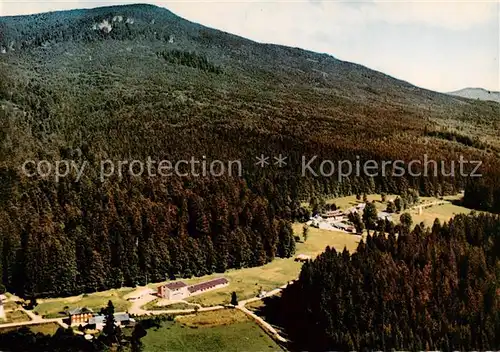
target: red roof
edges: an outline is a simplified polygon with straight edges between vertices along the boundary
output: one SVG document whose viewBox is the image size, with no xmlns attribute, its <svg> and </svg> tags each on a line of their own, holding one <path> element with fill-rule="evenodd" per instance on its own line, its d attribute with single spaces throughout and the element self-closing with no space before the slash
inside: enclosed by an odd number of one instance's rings
<svg viewBox="0 0 500 352">
<path fill-rule="evenodd" d="M 193 285 L 188 287 L 189 293 L 193 293 L 197 291 L 208 289 L 218 285 L 227 284 L 228 280 L 224 278 L 217 278 L 212 280 Z"/>
<path fill-rule="evenodd" d="M 171 290 L 177 290 L 179 289 L 187 286 L 184 282 L 180 281 L 175 281 L 177 282 L 172 282 L 165 285 L 163 286 Z"/>
</svg>

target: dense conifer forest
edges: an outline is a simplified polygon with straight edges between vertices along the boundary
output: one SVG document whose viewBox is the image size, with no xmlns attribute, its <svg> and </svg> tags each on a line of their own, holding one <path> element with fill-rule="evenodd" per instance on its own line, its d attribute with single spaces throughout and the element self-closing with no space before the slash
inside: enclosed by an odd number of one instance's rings
<svg viewBox="0 0 500 352">
<path fill-rule="evenodd" d="M 498 350 L 500 346 L 500 219 L 497 215 L 459 215 L 443 225 L 436 221 L 432 229 L 424 229 L 418 226 L 410 233 L 375 234 L 359 245 L 356 253 L 338 252 L 329 248 L 317 258 L 304 264 L 299 279 L 285 290 L 274 313 L 294 343 L 292 350 L 326 351 L 331 350 L 347 351 L 352 350 Z"/>
<path fill-rule="evenodd" d="M 276 257 L 288 257 L 294 253 L 295 244 L 290 221 L 307 219 L 308 213 L 299 204 L 312 198 L 367 193 L 404 193 L 411 187 L 423 195 L 437 196 L 466 190 L 466 201 L 474 207 L 498 211 L 500 199 L 498 188 L 500 104 L 468 100 L 425 90 L 370 69 L 323 54 L 274 45 L 261 44 L 185 21 L 166 10 L 145 4 L 24 16 L 0 18 L 0 279 L 6 289 L 25 297 L 65 295 L 223 271 L 232 268 L 262 265 Z M 449 165 L 461 155 L 467 160 L 483 160 L 482 173 L 489 176 L 479 183 L 462 176 L 392 177 L 359 175 L 341 179 L 301 174 L 302 157 L 318 156 L 319 160 L 421 160 L 424 153 Z M 99 177 L 99 163 L 103 160 L 145 160 L 150 157 L 156 160 L 202 159 L 213 160 L 241 160 L 243 175 L 164 177 L 111 176 L 102 182 Z M 26 160 L 67 160 L 90 164 L 80 180 L 74 171 L 62 179 L 24 175 L 20 168 Z M 287 157 L 287 167 L 255 165 L 256 157 L 263 154 L 273 159 L 281 154 Z"/>
</svg>

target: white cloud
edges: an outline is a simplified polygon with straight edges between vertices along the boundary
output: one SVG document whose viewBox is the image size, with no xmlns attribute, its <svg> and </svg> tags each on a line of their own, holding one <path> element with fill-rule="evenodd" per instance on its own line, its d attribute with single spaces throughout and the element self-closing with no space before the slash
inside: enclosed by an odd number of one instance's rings
<svg viewBox="0 0 500 352">
<path fill-rule="evenodd" d="M 444 28 L 455 30 L 464 30 L 469 28 L 498 18 L 498 1 L 476 1 L 472 2 L 446 1 L 393 1 L 389 2 L 385 1 L 376 1 L 368 14 L 369 18 L 395 24 L 419 24 Z"/>
</svg>

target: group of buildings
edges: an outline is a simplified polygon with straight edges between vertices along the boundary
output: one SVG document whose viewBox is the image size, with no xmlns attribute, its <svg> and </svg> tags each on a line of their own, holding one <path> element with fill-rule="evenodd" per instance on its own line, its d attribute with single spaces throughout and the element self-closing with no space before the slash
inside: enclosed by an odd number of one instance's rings
<svg viewBox="0 0 500 352">
<path fill-rule="evenodd" d="M 89 329 L 94 330 L 102 330 L 105 324 L 105 316 L 100 314 L 96 314 L 89 308 L 84 307 L 82 308 L 77 308 L 73 309 L 68 312 L 69 324 L 73 326 L 77 326 L 81 325 Z M 115 326 L 131 326 L 135 324 L 135 320 L 127 313 L 114 313 Z"/>
<path fill-rule="evenodd" d="M 163 298 L 173 301 L 181 300 L 191 296 L 199 294 L 219 288 L 227 286 L 229 282 L 226 278 L 221 277 L 191 285 L 188 285 L 182 281 L 176 281 L 158 286 L 156 294 L 159 298 Z M 95 314 L 90 308 L 77 308 L 73 309 L 68 312 L 69 324 L 73 326 L 77 326 L 81 325 L 89 329 L 96 330 L 102 330 L 105 324 L 105 315 Z M 116 313 L 114 316 L 116 326 L 131 326 L 135 324 L 135 320 L 127 313 Z M 145 296 L 156 292 L 150 289 L 143 289 L 134 294 L 129 296 L 128 300 L 133 301 L 137 300 Z"/>
<path fill-rule="evenodd" d="M 355 233 L 356 231 L 354 226 L 349 222 L 348 217 L 350 214 L 357 213 L 362 213 L 367 203 L 360 203 L 344 211 L 340 210 L 333 210 L 324 212 L 322 215 L 317 214 L 313 217 L 311 217 L 307 224 L 314 227 L 321 229 L 330 230 L 340 230 L 349 233 Z M 380 211 L 377 215 L 380 220 L 385 220 L 392 221 L 392 217 L 390 213 Z"/>
</svg>

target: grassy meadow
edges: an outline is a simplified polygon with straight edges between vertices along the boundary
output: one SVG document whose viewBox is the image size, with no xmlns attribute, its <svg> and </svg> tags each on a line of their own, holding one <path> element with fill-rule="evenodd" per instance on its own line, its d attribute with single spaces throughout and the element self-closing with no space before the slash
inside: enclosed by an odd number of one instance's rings
<svg viewBox="0 0 500 352">
<path fill-rule="evenodd" d="M 35 313 L 44 317 L 51 318 L 65 316 L 64 311 L 70 309 L 81 307 L 87 307 L 97 312 L 102 308 L 104 308 L 109 300 L 113 302 L 116 312 L 127 310 L 130 304 L 123 297 L 134 290 L 130 288 L 123 288 L 121 289 L 114 289 L 106 291 L 63 298 L 56 298 L 42 299 L 38 300 L 38 304 L 34 310 Z"/>
<path fill-rule="evenodd" d="M 277 258 L 273 261 L 263 266 L 243 269 L 231 270 L 223 274 L 211 275 L 199 278 L 184 281 L 189 284 L 220 276 L 226 277 L 231 283 L 226 287 L 222 288 L 196 296 L 188 297 L 188 301 L 207 306 L 219 304 L 225 304 L 230 302 L 230 298 L 232 291 L 236 292 L 239 300 L 247 299 L 256 296 L 261 290 L 268 291 L 281 286 L 292 280 L 296 279 L 300 271 L 302 264 L 294 261 L 294 257 L 290 258 Z M 340 232 L 317 229 L 311 227 L 309 230 L 309 236 L 306 242 L 300 242 L 296 244 L 296 254 L 305 254 L 313 257 L 323 252 L 327 245 L 333 247 L 339 250 L 343 250 L 345 246 L 351 252 L 355 250 L 360 239 L 360 236 Z M 303 224 L 296 223 L 292 226 L 295 234 L 302 237 L 302 230 Z"/>
<path fill-rule="evenodd" d="M 180 351 L 184 352 L 234 351 L 257 351 L 261 352 L 270 351 L 280 351 L 284 350 L 255 323 L 245 316 L 241 311 L 228 309 L 211 312 L 202 312 L 192 315 L 179 317 L 173 322 L 168 321 L 163 323 L 161 327 L 147 330 L 147 335 L 141 340 L 144 347 L 144 352 L 162 352 L 167 351 L 171 352 Z"/>
</svg>

